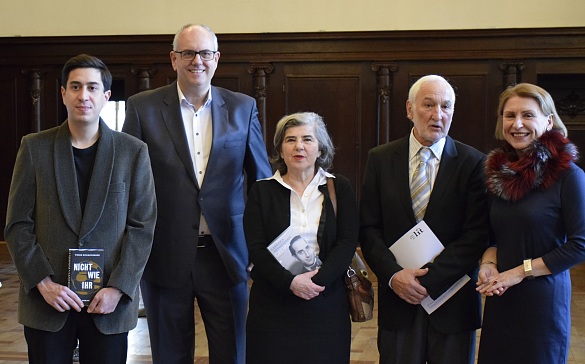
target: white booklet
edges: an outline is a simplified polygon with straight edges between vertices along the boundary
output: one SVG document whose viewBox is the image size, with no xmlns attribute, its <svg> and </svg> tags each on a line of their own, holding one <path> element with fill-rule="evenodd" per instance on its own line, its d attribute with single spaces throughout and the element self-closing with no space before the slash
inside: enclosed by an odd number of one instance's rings
<svg viewBox="0 0 585 364">
<path fill-rule="evenodd" d="M 420 268 L 429 262 L 432 262 L 437 255 L 445 248 L 427 224 L 422 220 L 407 232 L 389 248 L 396 258 L 399 265 L 408 269 L 415 269 Z M 429 315 L 432 313 L 450 298 L 470 280 L 469 275 L 465 275 L 456 282 L 440 296 L 435 301 L 428 296 L 420 303 Z"/>
</svg>

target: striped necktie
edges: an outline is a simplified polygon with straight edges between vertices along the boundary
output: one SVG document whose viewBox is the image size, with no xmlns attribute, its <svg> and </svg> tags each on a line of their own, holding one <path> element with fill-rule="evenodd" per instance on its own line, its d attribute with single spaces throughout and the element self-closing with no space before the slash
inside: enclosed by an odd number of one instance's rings
<svg viewBox="0 0 585 364">
<path fill-rule="evenodd" d="M 418 151 L 420 162 L 415 171 L 414 177 L 411 183 L 411 190 L 412 204 L 417 223 L 423 219 L 428 203 L 431 189 L 430 182 L 427 172 L 427 163 L 431 156 L 431 149 L 423 147 Z"/>
</svg>

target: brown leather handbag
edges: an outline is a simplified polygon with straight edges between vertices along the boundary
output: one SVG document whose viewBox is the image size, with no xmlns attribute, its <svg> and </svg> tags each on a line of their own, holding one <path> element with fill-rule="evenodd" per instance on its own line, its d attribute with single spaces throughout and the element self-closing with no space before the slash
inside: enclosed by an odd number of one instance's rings
<svg viewBox="0 0 585 364">
<path fill-rule="evenodd" d="M 349 302 L 351 319 L 354 322 L 364 322 L 373 318 L 374 304 L 374 292 L 371 281 L 368 278 L 368 273 L 364 263 L 358 253 L 356 252 L 351 264 L 348 268 L 345 279 L 348 298 Z M 327 185 L 330 199 L 332 203 L 335 214 L 337 215 L 337 207 L 335 190 L 332 178 L 327 178 Z"/>
<path fill-rule="evenodd" d="M 364 322 L 373 318 L 374 304 L 374 292 L 371 281 L 368 278 L 368 273 L 362 260 L 356 251 L 351 265 L 349 267 L 345 279 L 347 291 L 351 312 L 351 319 L 355 322 Z"/>
</svg>

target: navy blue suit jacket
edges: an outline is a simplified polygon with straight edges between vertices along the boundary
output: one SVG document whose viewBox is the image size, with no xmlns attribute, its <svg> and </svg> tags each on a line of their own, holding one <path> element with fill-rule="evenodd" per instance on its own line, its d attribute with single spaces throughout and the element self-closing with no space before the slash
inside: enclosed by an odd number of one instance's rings
<svg viewBox="0 0 585 364">
<path fill-rule="evenodd" d="M 439 332 L 452 333 L 480 328 L 480 295 L 474 290 L 477 277 L 478 261 L 487 247 L 488 237 L 487 205 L 483 177 L 483 163 L 485 156 L 480 152 L 447 136 L 438 171 L 424 219 L 446 248 L 428 266 L 428 274 L 418 278 L 431 297 L 435 299 L 466 273 L 472 279 L 447 302 L 430 316 L 431 323 Z M 410 193 L 409 180 L 409 138 L 406 137 L 372 149 L 369 154 L 361 199 L 360 212 L 361 223 L 359 240 L 366 260 L 379 280 L 379 326 L 389 330 L 402 329 L 412 324 L 417 306 L 405 302 L 388 287 L 391 276 L 402 269 L 388 248 L 405 233 L 416 224 Z"/>
<path fill-rule="evenodd" d="M 244 188 L 247 177 L 248 187 L 258 179 L 269 177 L 272 173 L 258 120 L 255 100 L 248 96 L 217 87 L 211 87 L 213 136 L 211 150 L 202 187 L 198 185 L 190 155 L 180 108 L 176 81 L 170 85 L 137 94 L 128 99 L 126 115 L 123 131 L 135 136 L 148 144 L 157 194 L 158 216 L 152 252 L 144 273 L 143 279 L 162 286 L 177 287 L 183 285 L 190 276 L 197 248 L 200 214 L 204 214 L 217 247 L 232 281 L 236 283 L 247 280 L 248 254 L 243 231 L 243 216 L 246 192 Z"/>
</svg>

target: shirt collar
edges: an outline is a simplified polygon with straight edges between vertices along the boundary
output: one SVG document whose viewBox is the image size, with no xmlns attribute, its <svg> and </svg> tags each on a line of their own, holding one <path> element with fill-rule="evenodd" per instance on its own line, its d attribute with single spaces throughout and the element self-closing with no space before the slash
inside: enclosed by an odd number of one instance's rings
<svg viewBox="0 0 585 364">
<path fill-rule="evenodd" d="M 313 179 L 313 180 L 318 179 L 318 185 L 322 185 L 327 183 L 327 178 L 335 178 L 335 176 L 319 167 L 319 168 L 316 174 Z M 265 180 L 269 180 L 273 179 L 277 181 L 282 185 L 288 188 L 286 184 L 283 180 L 279 170 L 277 170 L 273 176 L 268 178 L 265 178 Z"/>
<path fill-rule="evenodd" d="M 415 138 L 414 133 L 414 127 L 411 131 L 409 139 L 409 161 L 412 161 L 413 158 L 415 158 L 420 148 L 424 146 Z M 432 145 L 428 147 L 432 152 L 435 157 L 440 161 L 444 147 L 446 142 L 446 138 L 444 137 Z"/>
<path fill-rule="evenodd" d="M 194 105 L 189 102 L 184 95 L 178 83 L 177 84 L 178 98 L 181 105 L 183 101 L 188 105 L 194 108 L 195 108 Z M 208 106 L 211 103 L 212 99 L 210 90 L 208 90 L 207 94 L 207 98 L 203 106 L 204 107 Z"/>
</svg>

